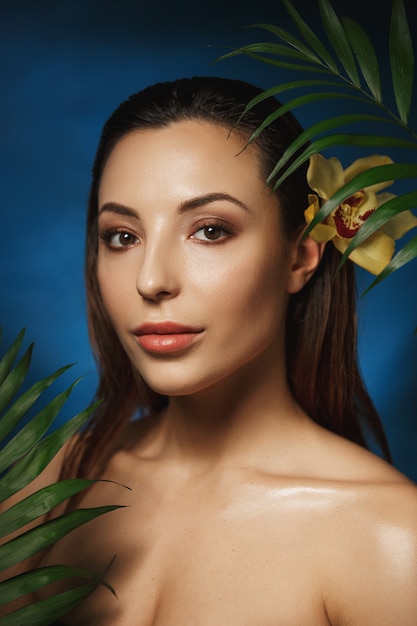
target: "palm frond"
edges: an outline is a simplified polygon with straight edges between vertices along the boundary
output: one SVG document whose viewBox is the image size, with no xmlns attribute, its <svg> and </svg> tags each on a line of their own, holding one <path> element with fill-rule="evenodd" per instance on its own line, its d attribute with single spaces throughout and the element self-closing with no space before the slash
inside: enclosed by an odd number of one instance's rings
<svg viewBox="0 0 417 626">
<path fill-rule="evenodd" d="M 20 396 L 7 412 L 2 415 L 0 422 L 0 441 L 4 439 L 25 416 L 43 392 L 62 374 L 72 366 L 68 365 L 61 368 L 51 375 L 34 384 L 33 386 Z M 0 398 L 2 395 L 2 389 L 0 386 Z"/>
<path fill-rule="evenodd" d="M 98 585 L 103 585 L 116 596 L 114 589 L 105 581 L 105 577 L 114 559 L 114 557 L 101 575 L 95 575 L 86 570 L 61 566 L 53 566 L 46 568 L 40 568 L 35 572 L 30 572 L 1 583 L 6 587 L 0 589 L 10 596 L 17 598 L 25 594 L 39 589 L 49 584 L 70 578 L 85 579 L 91 581 L 66 591 L 55 594 L 49 597 L 18 609 L 1 618 L 1 626 L 22 626 L 22 624 L 30 624 L 30 626 L 47 626 L 68 613 L 96 589 Z"/>
<path fill-rule="evenodd" d="M 315 136 L 319 136 L 336 128 L 353 124 L 374 122 L 379 123 L 385 120 L 379 116 L 359 114 L 349 114 L 347 115 L 337 116 L 333 118 L 328 118 L 311 126 L 301 133 L 297 138 L 285 151 L 283 155 L 270 174 L 267 181 L 269 183 L 274 180 L 275 176 L 281 171 L 288 162 L 301 148 L 309 143 Z M 297 168 L 291 167 L 283 173 L 279 179 L 275 184 L 276 188 Z M 302 160 L 299 160 L 297 167 L 301 164 Z"/>
<path fill-rule="evenodd" d="M 0 537 L 6 540 L 0 547 L 0 571 L 4 571 L 51 545 L 76 528 L 99 516 L 121 507 L 117 505 L 75 510 L 25 530 L 28 524 L 50 512 L 58 505 L 91 486 L 96 481 L 69 479 L 46 486 L 23 499 L 18 500 L 19 492 L 36 478 L 50 462 L 56 454 L 87 421 L 95 407 L 89 407 L 49 434 L 49 430 L 68 398 L 77 381 L 43 407 L 33 418 L 27 419 L 27 414 L 45 390 L 61 376 L 70 366 L 66 366 L 34 384 L 26 391 L 18 395 L 29 369 L 33 345 L 29 346 L 21 359 L 16 363 L 24 335 L 22 331 L 0 361 L 0 503 L 6 502 L 12 495 L 18 501 L 1 512 L 0 517 Z M 100 584 L 107 586 L 103 578 L 94 573 L 61 566 L 49 568 L 38 568 L 0 582 L 0 604 L 5 605 L 23 595 L 55 582 L 76 577 L 88 581 L 73 589 L 14 611 L 1 618 L 1 626 L 26 623 L 33 625 L 45 626 L 55 619 L 60 618 Z M 7 541 L 9 533 L 18 534 Z"/>
<path fill-rule="evenodd" d="M 274 97 L 287 91 L 309 87 L 338 87 L 338 83 L 334 81 L 324 80 L 301 80 L 299 81 L 292 81 L 276 85 L 262 92 L 258 95 L 251 99 L 245 107 L 243 112 L 239 118 L 238 123 L 242 117 L 243 118 L 245 114 L 255 106 L 264 100 L 270 97 Z"/>
<path fill-rule="evenodd" d="M 337 65 L 332 56 L 321 42 L 321 38 L 316 35 L 299 14 L 289 0 L 283 0 L 283 3 L 295 25 L 307 44 L 313 49 L 322 60 L 329 70 L 336 74 L 338 73 Z M 281 35 L 282 39 L 290 43 L 291 34 L 283 33 L 285 34 Z"/>
<path fill-rule="evenodd" d="M 61 565 L 52 565 L 50 566 L 41 567 L 34 571 L 21 574 L 0 583 L 0 606 L 4 606 L 9 601 L 14 600 L 22 596 L 33 592 L 53 583 L 64 581 L 69 578 L 75 578 L 96 581 L 99 577 L 88 570 Z M 102 584 L 110 590 L 115 595 L 115 591 L 108 583 L 103 580 Z"/>
<path fill-rule="evenodd" d="M 374 287 L 393 272 L 402 267 L 411 261 L 417 258 L 417 236 L 415 236 L 404 245 L 398 252 L 391 261 L 369 286 L 364 292 L 363 295 L 365 295 Z"/>
<path fill-rule="evenodd" d="M 323 29 L 331 48 L 325 45 L 323 35 L 313 31 L 289 0 L 281 0 L 298 32 L 295 36 L 279 26 L 263 23 L 250 26 L 268 32 L 285 45 L 264 48 L 262 44 L 242 47 L 224 56 L 244 54 L 280 68 L 303 72 L 302 80 L 282 81 L 276 86 L 268 89 L 248 103 L 245 112 L 266 98 L 300 87 L 302 94 L 281 105 L 263 121 L 249 141 L 253 141 L 275 120 L 288 111 L 306 105 L 311 106 L 322 101 L 336 100 L 347 103 L 355 101 L 369 107 L 369 111 L 329 117 L 326 109 L 326 117 L 309 128 L 290 145 L 269 176 L 268 182 L 274 181 L 275 190 L 300 165 L 316 153 L 326 149 L 349 145 L 361 148 L 377 147 L 380 151 L 392 148 L 412 150 L 417 149 L 417 131 L 410 126 L 408 121 L 412 103 L 413 80 L 415 71 L 413 45 L 403 0 L 393 0 L 389 38 L 389 55 L 392 77 L 392 85 L 397 111 L 392 111 L 383 101 L 379 63 L 371 38 L 358 23 L 349 18 L 337 16 L 329 0 L 317 0 Z M 363 187 L 363 180 L 371 180 L 373 174 L 369 171 L 370 178 L 355 178 L 324 205 L 310 226 L 309 230 L 337 207 L 340 202 Z M 357 122 L 378 122 L 379 126 L 375 134 L 356 132 L 340 132 L 340 127 Z M 412 195 L 391 204 L 386 203 L 378 208 L 378 220 L 387 221 L 394 207 L 406 206 L 410 208 Z M 388 269 L 381 274 L 382 278 L 414 258 L 414 249 L 412 244 L 404 255 L 394 257 Z M 408 163 L 406 158 L 393 172 L 392 180 L 409 178 L 409 170 L 415 172 L 415 158 Z M 358 235 L 351 241 L 350 253 L 361 240 Z M 374 217 L 365 233 L 363 237 L 374 228 L 377 221 Z M 375 180 L 389 172 L 376 171 Z M 306 74 L 320 74 L 324 77 L 306 78 Z M 381 124 L 387 129 L 381 132 Z"/>
<path fill-rule="evenodd" d="M 407 20 L 404 7 L 403 0 L 393 0 L 393 5 L 389 43 L 393 88 L 399 115 L 402 122 L 406 124 L 408 120 L 411 104 L 414 73 L 414 59 L 413 48 L 410 31 Z"/>
<path fill-rule="evenodd" d="M 355 55 L 359 67 L 372 95 L 378 103 L 382 103 L 381 80 L 377 56 L 375 50 L 369 37 L 362 27 L 353 20 L 345 17 L 341 20 L 349 42 Z"/>
<path fill-rule="evenodd" d="M 320 54 L 316 54 L 309 46 L 296 37 L 279 27 L 274 25 L 261 23 L 259 24 L 250 25 L 249 28 L 261 28 L 275 35 L 275 36 L 288 44 L 285 48 L 287 54 L 292 50 L 302 53 L 300 58 L 308 59 L 313 62 L 320 63 Z M 316 42 L 314 47 L 317 47 Z"/>
<path fill-rule="evenodd" d="M 320 67 L 315 67 L 314 65 L 308 64 L 309 62 L 307 58 L 304 65 L 277 59 L 264 56 L 254 52 L 252 46 L 250 45 L 238 48 L 218 57 L 217 61 L 223 60 L 242 54 L 254 59 L 280 68 L 298 71 L 328 74 L 327 70 Z M 265 51 L 266 54 L 269 51 Z"/>
<path fill-rule="evenodd" d="M 347 98 L 351 100 L 362 102 L 367 104 L 367 101 L 359 96 L 342 94 L 335 92 L 314 92 L 316 93 L 309 94 L 295 98 L 288 102 L 278 107 L 276 111 L 275 111 L 267 117 L 249 139 L 248 143 L 250 143 L 258 137 L 270 124 L 289 111 L 291 111 L 299 107 L 329 99 L 343 99 Z"/>
<path fill-rule="evenodd" d="M 343 27 L 340 21 L 328 0 L 318 0 L 323 25 L 325 29 L 327 36 L 333 47 L 344 68 L 352 82 L 356 87 L 360 87 L 360 81 L 354 57 L 347 37 Z"/>
<path fill-rule="evenodd" d="M 388 146 L 394 148 L 409 148 L 416 149 L 417 145 L 397 137 L 361 134 L 335 133 L 337 134 L 329 134 L 315 140 L 297 157 L 291 165 L 274 184 L 274 189 L 277 189 L 288 176 L 292 173 L 301 165 L 307 161 L 311 156 L 331 147 L 342 146 L 348 146 L 384 148 Z M 352 193 L 353 193 L 362 187 L 357 187 Z M 342 200 L 350 195 L 349 194 L 340 199 Z M 268 181 L 272 180 L 270 175 Z M 384 180 L 392 180 L 388 178 Z M 403 177 L 408 178 L 408 176 Z"/>
<path fill-rule="evenodd" d="M 24 533 L 0 546 L 0 554 L 1 570 L 5 570 L 25 560 L 57 542 L 70 532 L 75 529 L 103 514 L 114 510 L 121 507 L 117 506 L 103 506 L 87 509 L 76 509 L 44 523 Z"/>
<path fill-rule="evenodd" d="M 58 396 L 24 426 L 20 430 L 3 448 L 0 463 L 0 474 L 6 469 L 12 465 L 26 453 L 39 441 L 49 428 L 67 400 L 72 390 L 78 381 L 75 381 L 69 388 Z M 15 417 L 17 412 L 14 406 L 5 418 Z M 57 378 L 55 373 L 51 378 Z M 7 492 L 3 490 L 3 495 Z"/>
<path fill-rule="evenodd" d="M 6 377 L 9 373 L 18 354 L 25 334 L 25 329 L 22 329 L 13 343 L 0 362 L 0 384 L 4 384 L 3 383 Z"/>
<path fill-rule="evenodd" d="M 60 504 L 84 490 L 90 487 L 96 481 L 79 479 L 67 479 L 51 485 L 49 485 L 28 496 L 0 514 L 0 537 L 6 536 L 18 530 L 43 515 L 51 511 Z"/>
<path fill-rule="evenodd" d="M 15 368 L 10 371 L 11 367 L 8 368 L 8 364 L 10 357 L 10 352 L 13 354 L 15 350 L 16 344 L 20 344 L 21 339 L 18 338 L 5 356 L 6 365 L 3 369 L 6 374 L 0 387 L 0 414 L 4 409 L 12 400 L 15 395 L 19 390 L 25 379 L 31 360 L 31 356 L 33 348 L 33 344 L 31 344 Z M 9 370 L 6 372 L 6 367 Z"/>
</svg>

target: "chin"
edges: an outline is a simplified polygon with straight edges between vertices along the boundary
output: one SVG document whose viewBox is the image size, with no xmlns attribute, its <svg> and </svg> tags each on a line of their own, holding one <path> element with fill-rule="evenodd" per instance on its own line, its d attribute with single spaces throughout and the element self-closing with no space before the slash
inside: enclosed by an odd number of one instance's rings
<svg viewBox="0 0 417 626">
<path fill-rule="evenodd" d="M 145 379 L 146 384 L 155 392 L 161 395 L 172 397 L 181 397 L 194 395 L 211 387 L 213 385 L 200 382 L 187 382 L 183 380 L 176 382 L 172 381 L 172 382 L 165 380 L 156 382 Z"/>
<path fill-rule="evenodd" d="M 181 367 L 179 363 L 171 363 L 161 367 L 152 368 L 153 371 L 145 367 L 141 367 L 135 368 L 146 384 L 155 392 L 161 395 L 175 397 L 190 396 L 209 389 L 227 377 L 223 376 L 218 373 L 198 372 L 195 367 Z"/>
<path fill-rule="evenodd" d="M 235 389 L 241 385 L 246 385 L 249 380 L 255 380 L 264 370 L 264 363 L 262 357 L 268 350 L 253 349 L 234 356 L 234 358 L 224 359 L 220 364 L 217 352 L 214 358 L 212 354 L 207 354 L 202 358 L 180 358 L 176 357 L 172 359 L 132 359 L 132 363 L 141 377 L 152 390 L 160 395 L 176 397 L 190 396 L 206 392 L 218 393 L 221 386 L 223 394 L 228 383 Z M 265 355 L 269 365 L 271 368 L 271 356 Z M 275 352 L 275 346 L 271 346 Z"/>
<path fill-rule="evenodd" d="M 196 396 L 204 392 L 211 393 L 220 393 L 220 387 L 222 387 L 221 393 L 223 394 L 225 390 L 225 386 L 228 382 L 234 386 L 242 384 L 242 375 L 247 382 L 246 367 L 241 367 L 234 369 L 219 371 L 217 368 L 215 372 L 203 372 L 199 373 L 194 367 L 192 371 L 186 371 L 177 364 L 174 367 L 176 372 L 159 372 L 149 376 L 149 372 L 139 371 L 141 376 L 149 387 L 155 392 L 161 395 L 173 397 L 177 397 Z"/>
</svg>

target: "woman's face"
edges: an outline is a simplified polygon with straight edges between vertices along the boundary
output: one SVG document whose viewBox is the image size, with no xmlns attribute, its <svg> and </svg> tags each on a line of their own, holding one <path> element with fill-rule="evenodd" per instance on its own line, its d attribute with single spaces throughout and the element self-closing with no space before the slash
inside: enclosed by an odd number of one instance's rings
<svg viewBox="0 0 417 626">
<path fill-rule="evenodd" d="M 110 154 L 102 176 L 99 192 L 99 232 L 98 279 L 104 304 L 118 336 L 135 368 L 155 391 L 168 395 L 186 395 L 198 392 L 239 373 L 244 368 L 282 368 L 284 360 L 283 338 L 290 267 L 288 244 L 284 244 L 277 199 L 262 181 L 258 158 L 254 147 L 243 150 L 244 142 L 237 134 L 217 125 L 198 121 L 183 121 L 162 129 L 135 131 L 121 139 Z"/>
</svg>

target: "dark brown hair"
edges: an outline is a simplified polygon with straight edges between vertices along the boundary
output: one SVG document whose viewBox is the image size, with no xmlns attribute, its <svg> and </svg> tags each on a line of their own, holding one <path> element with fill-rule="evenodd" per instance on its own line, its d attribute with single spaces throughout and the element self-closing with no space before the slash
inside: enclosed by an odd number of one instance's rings
<svg viewBox="0 0 417 626">
<path fill-rule="evenodd" d="M 179 121 L 200 120 L 232 128 L 248 139 L 254 131 L 280 105 L 275 99 L 269 98 L 256 105 L 238 121 L 245 106 L 261 90 L 241 81 L 210 77 L 197 77 L 157 84 L 135 94 L 119 106 L 104 126 L 94 164 L 87 223 L 86 275 L 89 325 L 92 344 L 99 367 L 97 398 L 101 400 L 88 429 L 82 434 L 64 470 L 65 475 L 76 472 L 85 477 L 99 474 L 112 451 L 114 442 L 128 422 L 138 410 L 153 416 L 167 403 L 166 398 L 153 392 L 134 370 L 113 329 L 102 303 L 96 275 L 98 190 L 103 169 L 111 150 L 122 137 L 135 130 L 162 128 Z M 372 433 L 385 456 L 389 458 L 388 447 L 378 415 L 366 391 L 358 369 L 356 341 L 356 301 L 354 271 L 349 261 L 337 272 L 340 256 L 332 245 L 328 245 L 318 270 L 303 290 L 291 296 L 287 317 L 287 369 L 290 386 L 299 404 L 314 420 L 328 429 L 366 447 L 364 429 Z M 309 191 L 305 165 L 287 178 L 277 191 L 286 237 L 295 238 L 305 226 L 304 215 Z M 303 130 L 292 114 L 287 113 L 276 120 L 265 129 L 256 141 L 262 172 L 266 179 L 287 147 Z"/>
</svg>

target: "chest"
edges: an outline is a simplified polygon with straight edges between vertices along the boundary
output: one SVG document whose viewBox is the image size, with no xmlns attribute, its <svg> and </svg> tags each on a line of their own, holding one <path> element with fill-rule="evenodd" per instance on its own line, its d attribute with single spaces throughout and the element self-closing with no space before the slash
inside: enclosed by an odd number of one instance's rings
<svg viewBox="0 0 417 626">
<path fill-rule="evenodd" d="M 324 614 L 321 592 L 321 569 L 324 555 L 322 519 L 306 507 L 304 511 L 285 501 L 266 502 L 265 495 L 245 492 L 232 496 L 227 492 L 215 495 L 206 490 L 177 492 L 164 494 L 138 488 L 119 497 L 119 502 L 127 506 L 98 519 L 72 533 L 47 555 L 47 564 L 62 562 L 103 572 L 115 554 L 116 558 L 106 578 L 117 591 L 117 599 L 106 589 L 100 588 L 78 608 L 68 623 L 104 626 L 171 626 L 175 624 L 199 626 L 230 624 L 246 626 L 274 626 L 310 623 L 319 626 L 329 624 Z M 115 490 L 111 493 L 104 487 L 91 492 L 84 504 L 88 506 L 117 501 Z"/>
</svg>

